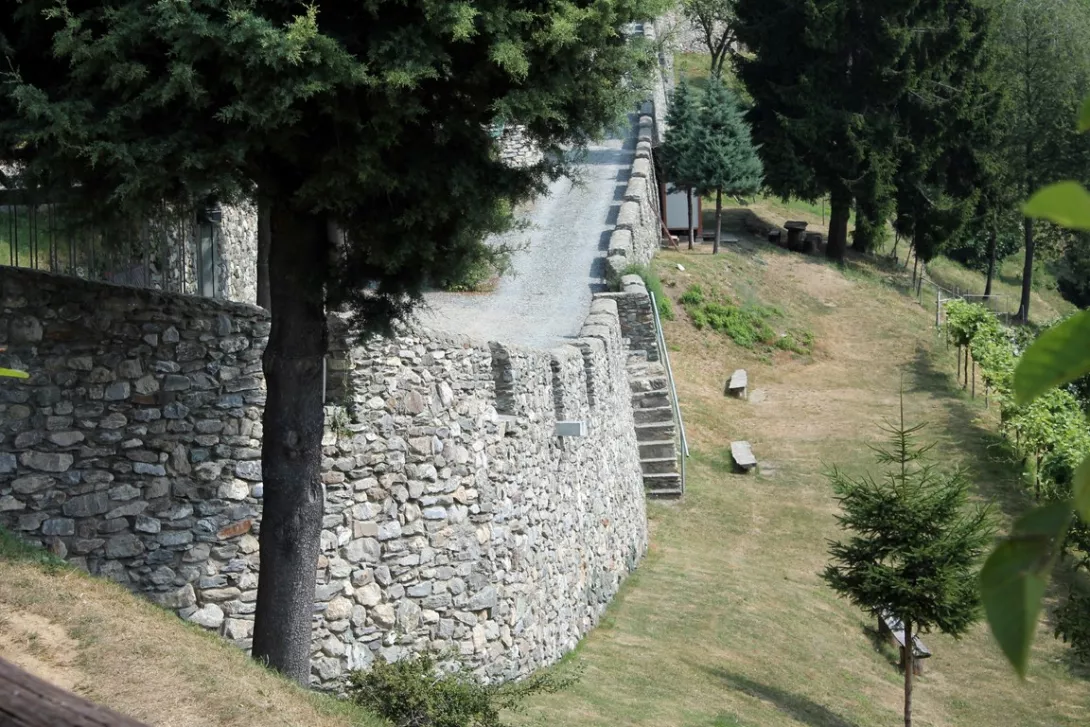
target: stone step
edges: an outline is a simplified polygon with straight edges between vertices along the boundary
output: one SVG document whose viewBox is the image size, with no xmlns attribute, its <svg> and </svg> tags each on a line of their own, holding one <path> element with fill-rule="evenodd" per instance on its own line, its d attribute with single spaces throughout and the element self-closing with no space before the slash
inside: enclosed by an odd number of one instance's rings
<svg viewBox="0 0 1090 727">
<path fill-rule="evenodd" d="M 646 442 L 669 440 L 673 440 L 676 433 L 676 428 L 673 420 L 666 422 L 660 422 L 641 424 L 636 424 L 635 428 L 637 436 L 637 441 L 641 443 Z"/>
<path fill-rule="evenodd" d="M 678 465 L 677 457 L 666 457 L 664 458 L 657 458 L 641 459 L 640 463 L 642 472 L 646 475 L 665 474 L 677 474 L 679 470 Z"/>
<path fill-rule="evenodd" d="M 629 378 L 630 389 L 634 394 L 653 391 L 667 391 L 668 386 L 668 382 L 665 377 L 655 376 L 643 376 L 645 377 Z"/>
<path fill-rule="evenodd" d="M 684 493 L 680 486 L 675 487 L 667 487 L 652 489 L 645 489 L 645 494 L 648 499 L 680 499 Z"/>
<path fill-rule="evenodd" d="M 674 440 L 663 440 L 661 441 L 655 441 L 639 442 L 639 450 L 641 459 L 649 458 L 676 457 L 677 446 Z"/>
<path fill-rule="evenodd" d="M 654 407 L 641 409 L 635 409 L 633 413 L 636 425 L 652 423 L 673 423 L 673 409 L 669 406 Z"/>
<path fill-rule="evenodd" d="M 637 392 L 633 393 L 631 399 L 633 408 L 636 410 L 643 409 L 664 408 L 670 408 L 671 404 L 668 393 L 663 389 Z"/>
<path fill-rule="evenodd" d="M 679 474 L 675 473 L 665 473 L 663 474 L 645 474 L 643 478 L 645 493 L 657 493 L 665 491 L 670 491 L 675 492 L 679 496 L 682 491 L 681 479 Z"/>
</svg>

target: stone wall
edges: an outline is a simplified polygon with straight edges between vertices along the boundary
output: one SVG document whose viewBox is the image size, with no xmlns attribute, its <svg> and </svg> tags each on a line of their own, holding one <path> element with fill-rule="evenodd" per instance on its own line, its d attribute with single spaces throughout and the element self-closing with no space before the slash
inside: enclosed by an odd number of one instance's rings
<svg viewBox="0 0 1090 727">
<path fill-rule="evenodd" d="M 220 250 L 226 265 L 227 276 L 225 293 L 222 297 L 232 301 L 253 304 L 257 302 L 257 270 L 258 224 L 256 203 L 244 201 L 238 204 L 224 207 L 219 231 L 221 244 Z"/>
<path fill-rule="evenodd" d="M 347 669 L 366 666 L 378 655 L 393 659 L 415 649 L 449 647 L 485 678 L 511 678 L 558 660 L 592 627 L 647 547 L 646 519 L 618 304 L 608 298 L 596 300 L 579 339 L 548 352 L 480 344 L 419 330 L 363 347 L 340 344 L 332 357 L 323 469 L 326 497 L 314 627 L 313 682 L 336 689 Z M 10 346 L 2 360 L 32 373 L 31 380 L 0 386 L 0 523 L 96 574 L 122 582 L 185 617 L 248 648 L 256 595 L 260 517 L 260 416 L 264 398 L 260 357 L 269 325 L 264 311 L 249 306 L 95 284 L 0 266 L 0 343 Z M 586 422 L 586 437 L 557 437 L 557 420 Z"/>
<path fill-rule="evenodd" d="M 617 307 L 622 334 L 627 340 L 630 351 L 641 351 L 645 353 L 648 361 L 656 362 L 660 360 L 653 309 L 650 298 L 644 281 L 638 275 L 627 275 L 622 278 L 620 292 L 604 294 L 598 297 L 614 300 Z"/>
<path fill-rule="evenodd" d="M 0 266 L 0 343 L 8 346 L 7 362 L 32 374 L 28 381 L 0 384 L 0 523 L 94 574 L 112 578 L 203 624 L 222 626 L 226 617 L 251 611 L 256 593 L 256 522 L 260 498 L 260 418 L 264 397 L 260 358 L 269 326 L 264 311 L 246 306 L 94 283 Z M 229 596 L 235 599 L 229 609 L 207 608 Z M 227 619 L 227 633 L 242 634 L 246 628 Z"/>
<path fill-rule="evenodd" d="M 653 118 L 649 115 L 641 115 L 639 120 L 637 150 L 631 174 L 614 231 L 610 238 L 607 262 L 608 275 L 614 286 L 619 285 L 621 277 L 630 265 L 647 265 L 660 247 L 661 233 L 659 193 L 652 156 Z"/>
<path fill-rule="evenodd" d="M 501 158 L 508 165 L 512 167 L 528 167 L 540 163 L 543 158 L 543 154 L 537 145 L 525 135 L 525 127 L 518 125 L 512 125 L 506 127 L 498 142 Z"/>
</svg>

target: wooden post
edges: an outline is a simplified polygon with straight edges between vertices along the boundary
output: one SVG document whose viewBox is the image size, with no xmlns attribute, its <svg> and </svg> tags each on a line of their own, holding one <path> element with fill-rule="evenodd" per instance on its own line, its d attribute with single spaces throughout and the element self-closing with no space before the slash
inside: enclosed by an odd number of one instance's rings
<svg viewBox="0 0 1090 727">
<path fill-rule="evenodd" d="M 94 704 L 21 670 L 9 662 L 0 658 L 0 723 L 6 727 L 148 727 L 144 724 Z"/>
<path fill-rule="evenodd" d="M 975 361 L 975 357 L 972 361 L 972 398 L 975 399 L 976 382 L 975 367 L 976 369 Z"/>
</svg>

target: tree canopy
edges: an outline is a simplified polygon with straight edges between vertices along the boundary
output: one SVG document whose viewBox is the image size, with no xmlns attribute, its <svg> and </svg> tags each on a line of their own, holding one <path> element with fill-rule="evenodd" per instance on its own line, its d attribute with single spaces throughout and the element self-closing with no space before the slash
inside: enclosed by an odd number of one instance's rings
<svg viewBox="0 0 1090 727">
<path fill-rule="evenodd" d="M 724 195 L 737 198 L 756 194 L 762 185 L 763 171 L 761 161 L 753 144 L 749 127 L 744 118 L 737 98 L 720 80 L 712 79 L 706 90 L 703 106 L 699 114 L 695 136 L 695 187 L 703 196 L 714 192 L 716 196 L 716 228 L 713 253 L 718 253 L 721 235 L 722 199 Z"/>
<path fill-rule="evenodd" d="M 272 329 L 263 359 L 267 389 L 262 448 L 264 489 L 260 576 L 253 653 L 302 683 L 308 680 L 314 583 L 321 524 L 322 361 L 327 348 L 327 310 L 348 309 L 360 330 L 384 330 L 410 310 L 425 288 L 475 261 L 484 235 L 503 226 L 510 203 L 525 198 L 560 170 L 562 145 L 584 143 L 629 107 L 651 58 L 622 28 L 655 14 L 654 0 L 558 0 L 549 4 L 500 1 L 392 0 L 296 2 L 292 0 L 116 0 L 25 0 L 0 20 L 0 40 L 10 67 L 0 86 L 0 140 L 6 160 L 22 163 L 21 183 L 110 216 L 151 216 L 164 204 L 193 205 L 213 197 L 227 201 L 259 190 L 268 207 Z M 496 118 L 517 121 L 546 153 L 545 161 L 529 169 L 508 169 L 495 153 L 488 128 Z"/>
</svg>

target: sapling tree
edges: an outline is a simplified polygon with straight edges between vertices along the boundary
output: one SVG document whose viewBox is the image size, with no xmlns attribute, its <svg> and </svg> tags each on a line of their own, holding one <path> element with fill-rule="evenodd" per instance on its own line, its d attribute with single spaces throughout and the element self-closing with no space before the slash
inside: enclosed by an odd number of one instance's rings
<svg viewBox="0 0 1090 727">
<path fill-rule="evenodd" d="M 722 77 L 722 71 L 736 41 L 735 32 L 736 19 L 734 9 L 737 0 L 682 0 L 681 9 L 685 16 L 698 31 L 702 42 L 707 49 L 710 59 L 709 71 L 712 77 L 718 79 Z"/>
<path fill-rule="evenodd" d="M 688 221 L 688 248 L 692 251 L 694 243 L 693 188 L 697 181 L 697 129 L 700 111 L 699 93 L 682 78 L 670 99 L 666 121 L 666 136 L 659 152 L 663 173 L 675 189 L 683 189 L 686 194 Z"/>
<path fill-rule="evenodd" d="M 324 503 L 321 467 L 323 359 L 328 350 L 327 313 L 347 309 L 360 332 L 383 331 L 408 314 L 425 289 L 458 278 L 481 257 L 483 237 L 505 226 L 507 210 L 560 172 L 564 146 L 584 144 L 631 107 L 652 59 L 622 28 L 655 15 L 656 0 L 461 2 L 442 0 L 375 0 L 360 2 L 273 0 L 112 0 L 24 0 L 0 17 L 0 44 L 6 56 L 0 87 L 0 155 L 23 166 L 20 184 L 97 211 L 146 220 L 166 203 L 181 209 L 214 197 L 225 200 L 258 193 L 267 218 L 267 261 L 271 331 L 263 359 L 267 396 L 263 417 L 262 466 L 264 493 L 253 655 L 300 682 L 309 682 L 313 600 Z M 512 170 L 498 156 L 488 129 L 496 117 L 516 119 L 547 154 L 540 165 Z"/>
<path fill-rule="evenodd" d="M 714 254 L 718 254 L 721 238 L 723 195 L 739 198 L 755 194 L 761 187 L 763 176 L 762 164 L 752 140 L 750 130 L 736 97 L 720 80 L 712 79 L 707 88 L 696 131 L 697 142 L 696 187 L 703 196 L 714 191 L 716 197 Z"/>
<path fill-rule="evenodd" d="M 836 519 L 850 537 L 830 544 L 831 562 L 821 576 L 834 591 L 870 613 L 884 613 L 897 617 L 904 626 L 904 724 L 911 727 L 913 672 L 913 637 L 936 629 L 958 638 L 980 617 L 980 602 L 975 580 L 981 557 L 993 534 L 989 508 L 968 505 L 970 483 L 961 471 L 942 472 L 926 459 L 934 444 L 919 445 L 916 436 L 925 425 L 907 426 L 902 393 L 899 421 L 882 427 L 888 435 L 888 445 L 874 448 L 877 463 L 888 468 L 878 479 L 868 473 L 855 478 L 836 468 L 828 475 L 843 512 Z"/>
</svg>

